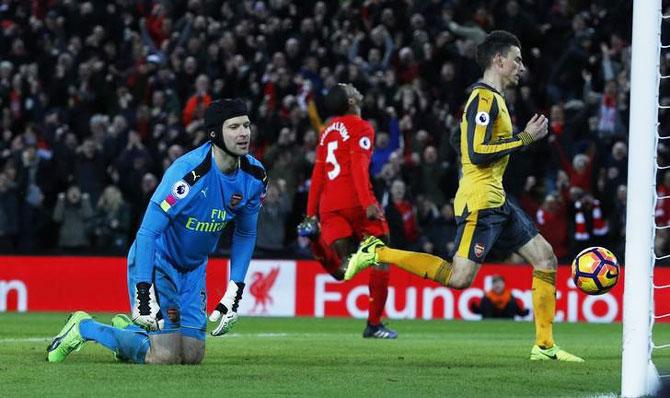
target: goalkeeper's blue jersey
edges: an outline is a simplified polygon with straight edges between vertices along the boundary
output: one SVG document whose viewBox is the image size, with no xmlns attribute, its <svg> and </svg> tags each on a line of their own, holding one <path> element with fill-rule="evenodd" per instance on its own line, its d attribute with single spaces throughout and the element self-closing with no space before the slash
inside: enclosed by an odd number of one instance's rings
<svg viewBox="0 0 670 398">
<path fill-rule="evenodd" d="M 177 159 L 166 171 L 161 182 L 150 200 L 159 206 L 169 219 L 169 224 L 156 241 L 155 264 L 170 265 L 179 270 L 186 271 L 192 270 L 206 264 L 208 256 L 216 247 L 222 232 L 228 223 L 236 219 L 240 222 L 242 217 L 257 217 L 265 191 L 266 175 L 261 163 L 250 155 L 241 156 L 238 169 L 233 174 L 223 174 L 216 165 L 209 142 Z M 129 252 L 129 257 L 143 255 L 135 252 L 136 241 Z"/>
</svg>

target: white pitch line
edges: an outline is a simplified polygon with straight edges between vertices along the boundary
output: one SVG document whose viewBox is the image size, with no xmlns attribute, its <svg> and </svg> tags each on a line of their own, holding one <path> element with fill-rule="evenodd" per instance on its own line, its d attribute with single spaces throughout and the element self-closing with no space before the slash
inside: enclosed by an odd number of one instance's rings
<svg viewBox="0 0 670 398">
<path fill-rule="evenodd" d="M 12 343 L 23 343 L 44 342 L 49 341 L 53 338 L 51 337 L 35 337 L 31 338 L 0 338 L 0 344 L 7 343 L 11 344 Z"/>
<path fill-rule="evenodd" d="M 267 338 L 302 337 L 342 337 L 342 333 L 248 333 L 231 333 L 221 338 L 217 337 L 212 341 L 229 338 Z M 0 338 L 0 344 L 25 343 L 35 343 L 52 341 L 53 337 L 32 337 L 30 338 Z"/>
<path fill-rule="evenodd" d="M 244 338 L 248 337 L 253 338 L 283 338 L 285 337 L 289 338 L 298 337 L 337 337 L 339 338 L 343 336 L 342 333 L 231 333 L 224 336 L 223 335 L 223 339 L 228 338 Z M 215 341 L 221 339 L 217 337 L 214 339 Z"/>
</svg>

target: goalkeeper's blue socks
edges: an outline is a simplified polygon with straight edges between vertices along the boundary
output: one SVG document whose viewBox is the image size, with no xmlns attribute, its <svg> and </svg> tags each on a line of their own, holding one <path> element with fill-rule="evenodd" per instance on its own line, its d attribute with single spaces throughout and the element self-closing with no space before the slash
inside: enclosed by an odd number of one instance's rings
<svg viewBox="0 0 670 398">
<path fill-rule="evenodd" d="M 116 353 L 117 357 L 128 360 L 135 363 L 144 363 L 145 356 L 150 346 L 149 336 L 142 330 L 141 332 L 134 330 L 120 329 L 88 319 L 81 322 L 79 326 L 80 335 L 85 339 L 94 341 L 102 345 Z"/>
</svg>

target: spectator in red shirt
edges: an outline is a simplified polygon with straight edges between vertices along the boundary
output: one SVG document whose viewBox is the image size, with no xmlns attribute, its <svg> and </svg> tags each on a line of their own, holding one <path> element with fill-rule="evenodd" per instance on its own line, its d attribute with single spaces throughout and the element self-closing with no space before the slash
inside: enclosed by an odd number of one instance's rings
<svg viewBox="0 0 670 398">
<path fill-rule="evenodd" d="M 146 25 L 152 39 L 157 43 L 158 47 L 162 46 L 163 42 L 169 37 L 169 31 L 166 32 L 165 28 L 171 26 L 171 21 L 168 17 L 166 24 L 165 10 L 164 6 L 158 2 L 152 6 L 151 14 L 146 18 Z"/>
<path fill-rule="evenodd" d="M 595 147 L 592 145 L 588 150 L 586 154 L 579 153 L 574 156 L 571 163 L 568 159 L 561 145 L 558 144 L 556 138 L 552 135 L 548 139 L 555 149 L 559 157 L 563 169 L 568 175 L 571 188 L 572 187 L 578 187 L 588 193 L 592 192 L 592 173 L 593 160 L 595 153 Z"/>
<path fill-rule="evenodd" d="M 531 175 L 527 177 L 525 183 L 523 192 L 519 195 L 519 204 L 524 211 L 530 216 L 533 216 L 541 206 L 540 200 L 542 195 L 538 196 L 539 188 L 537 182 L 537 178 Z"/>
<path fill-rule="evenodd" d="M 569 254 L 568 245 L 568 228 L 566 208 L 561 197 L 555 194 L 547 194 L 540 208 L 537 209 L 535 219 L 539 231 L 552 246 L 559 262 L 565 262 Z"/>
<path fill-rule="evenodd" d="M 415 59 L 415 55 L 411 48 L 407 47 L 402 47 L 399 52 L 399 61 L 397 67 L 397 71 L 398 79 L 401 84 L 410 84 L 418 77 L 419 71 L 419 66 Z"/>
<path fill-rule="evenodd" d="M 395 179 L 391 186 L 391 202 L 384 208 L 390 231 L 391 245 L 396 248 L 408 250 L 422 250 L 417 246 L 419 239 L 419 232 L 416 220 L 415 209 L 414 205 L 405 198 L 406 190 L 406 185 L 401 179 Z"/>
<path fill-rule="evenodd" d="M 195 86 L 195 92 L 187 101 L 182 114 L 184 126 L 188 126 L 194 119 L 202 117 L 204 115 L 204 111 L 212 100 L 208 92 L 210 83 L 209 78 L 205 75 L 201 75 L 196 79 Z"/>
</svg>

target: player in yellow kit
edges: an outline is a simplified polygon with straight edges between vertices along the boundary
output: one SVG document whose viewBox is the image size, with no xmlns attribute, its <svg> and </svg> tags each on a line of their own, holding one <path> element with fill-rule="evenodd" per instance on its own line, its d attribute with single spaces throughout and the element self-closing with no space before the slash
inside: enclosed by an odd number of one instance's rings
<svg viewBox="0 0 670 398">
<path fill-rule="evenodd" d="M 373 238 L 366 239 L 350 259 L 345 277 L 350 277 L 377 261 L 396 265 L 410 272 L 436 281 L 451 288 L 462 289 L 469 287 L 492 247 L 514 250 L 533 266 L 532 296 L 536 330 L 536 341 L 531 351 L 530 360 L 553 360 L 579 362 L 584 360 L 561 349 L 554 343 L 552 330 L 556 301 L 556 278 L 557 260 L 549 243 L 538 233 L 528 216 L 515 205 L 507 200 L 502 181 L 511 152 L 531 144 L 547 135 L 548 120 L 544 115 L 534 115 L 521 133 L 514 134 L 510 116 L 502 93 L 504 89 L 515 87 L 525 69 L 522 60 L 519 40 L 512 33 L 494 30 L 477 48 L 477 60 L 484 71 L 482 78 L 471 87 L 460 128 L 461 177 L 455 200 L 457 223 L 456 247 L 452 263 L 430 256 L 413 262 L 399 261 L 408 253 L 386 247 L 383 243 Z"/>
</svg>

